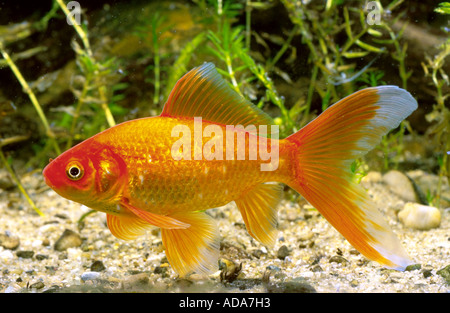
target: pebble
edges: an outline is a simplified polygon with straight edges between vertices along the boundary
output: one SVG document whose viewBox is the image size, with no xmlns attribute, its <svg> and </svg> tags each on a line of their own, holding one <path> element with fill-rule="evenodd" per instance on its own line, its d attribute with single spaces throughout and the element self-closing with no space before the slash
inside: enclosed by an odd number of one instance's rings
<svg viewBox="0 0 450 313">
<path fill-rule="evenodd" d="M 436 273 L 441 276 L 446 280 L 449 285 L 450 283 L 450 265 L 447 266 L 437 271 Z"/>
<path fill-rule="evenodd" d="M 11 189 L 17 186 L 16 185 L 12 180 L 11 177 L 7 171 L 0 171 L 0 189 L 7 190 Z"/>
<path fill-rule="evenodd" d="M 170 276 L 168 274 L 169 267 L 156 266 L 154 270 L 154 273 L 156 274 L 160 274 L 163 276 L 161 277 L 166 277 Z"/>
<path fill-rule="evenodd" d="M 333 263 L 344 264 L 344 266 L 347 262 L 348 264 L 348 260 L 341 256 L 337 255 L 334 256 L 333 256 L 329 259 L 329 263 Z"/>
<path fill-rule="evenodd" d="M 258 259 L 260 259 L 263 254 L 264 254 L 262 250 L 260 249 L 258 249 L 252 252 L 252 256 L 253 256 Z"/>
<path fill-rule="evenodd" d="M 38 282 L 31 284 L 29 287 L 33 289 L 41 289 L 45 287 L 45 284 L 43 282 L 39 281 Z"/>
<path fill-rule="evenodd" d="M 408 265 L 405 269 L 405 271 L 409 271 L 420 270 L 421 268 L 421 264 L 410 264 L 412 265 Z"/>
<path fill-rule="evenodd" d="M 432 270 L 430 269 L 424 269 L 422 272 L 422 273 L 425 279 L 426 278 L 433 276 Z"/>
<path fill-rule="evenodd" d="M 93 262 L 90 268 L 91 271 L 94 272 L 100 272 L 106 269 L 106 267 L 104 265 L 102 261 L 97 260 Z"/>
<path fill-rule="evenodd" d="M 18 293 L 20 291 L 21 287 L 17 284 L 12 284 L 8 286 L 4 291 L 4 293 Z"/>
<path fill-rule="evenodd" d="M 14 250 L 20 245 L 20 241 L 19 238 L 5 234 L 0 234 L 0 246 L 4 247 L 6 249 Z"/>
<path fill-rule="evenodd" d="M 441 215 L 439 209 L 429 206 L 409 202 L 405 204 L 403 209 L 398 213 L 398 217 L 401 223 L 405 225 L 406 227 L 419 230 L 428 230 L 433 228 L 437 228 L 441 222 Z"/>
<path fill-rule="evenodd" d="M 17 251 L 16 254 L 18 257 L 26 259 L 31 259 L 34 255 L 34 251 L 27 250 L 23 250 L 21 251 Z"/>
<path fill-rule="evenodd" d="M 267 290 L 267 292 L 272 293 L 316 293 L 316 292 L 315 288 L 305 281 L 305 279 L 300 277 L 301 278 L 296 278 L 289 281 L 282 282 L 277 284 L 269 284 L 266 286 Z"/>
<path fill-rule="evenodd" d="M 315 265 L 311 268 L 311 272 L 322 272 L 324 271 L 320 265 Z"/>
<path fill-rule="evenodd" d="M 147 274 L 145 273 L 141 273 L 133 275 L 132 275 L 128 277 L 122 281 L 122 288 L 126 290 L 127 290 L 146 287 L 149 283 L 149 278 Z"/>
<path fill-rule="evenodd" d="M 280 260 L 284 260 L 290 253 L 290 252 L 288 248 L 286 245 L 283 245 L 278 249 L 277 254 L 277 258 L 282 259 Z"/>
<path fill-rule="evenodd" d="M 273 265 L 268 265 L 266 268 L 266 270 L 273 271 L 281 271 L 281 268 L 277 266 Z"/>
<path fill-rule="evenodd" d="M 384 183 L 388 186 L 391 191 L 400 197 L 404 200 L 412 202 L 416 202 L 418 201 L 416 193 L 413 185 L 410 180 L 406 175 L 399 171 L 392 170 L 383 175 L 382 179 Z"/>
<path fill-rule="evenodd" d="M 48 255 L 38 254 L 37 253 L 36 258 L 37 260 L 41 261 L 49 258 Z"/>
<path fill-rule="evenodd" d="M 85 272 L 81 274 L 81 280 L 84 281 L 95 280 L 99 278 L 101 274 L 98 272 L 94 272 L 88 271 L 90 272 Z"/>
<path fill-rule="evenodd" d="M 67 248 L 80 247 L 82 243 L 82 241 L 80 235 L 75 232 L 68 229 L 67 228 L 56 242 L 55 241 L 54 249 L 58 251 L 63 251 L 69 249 Z"/>
<path fill-rule="evenodd" d="M 361 181 L 363 183 L 371 182 L 376 183 L 378 183 L 382 181 L 382 177 L 381 173 L 374 171 L 369 171 L 366 176 L 363 177 Z"/>
<path fill-rule="evenodd" d="M 5 262 L 14 258 L 14 256 L 11 251 L 7 250 L 3 250 L 5 251 L 0 251 L 0 260 L 1 262 Z"/>
</svg>

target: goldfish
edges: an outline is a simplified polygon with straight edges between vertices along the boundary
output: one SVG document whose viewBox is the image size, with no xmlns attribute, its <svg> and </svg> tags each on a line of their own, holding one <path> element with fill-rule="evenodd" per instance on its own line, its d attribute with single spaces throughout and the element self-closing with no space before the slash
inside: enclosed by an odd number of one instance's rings
<svg viewBox="0 0 450 313">
<path fill-rule="evenodd" d="M 159 227 L 167 258 L 173 270 L 181 276 L 194 272 L 208 274 L 216 270 L 220 243 L 220 233 L 214 220 L 205 210 L 222 206 L 234 201 L 251 236 L 268 247 L 273 247 L 277 238 L 278 208 L 283 195 L 283 184 L 297 191 L 329 221 L 348 241 L 355 248 L 368 258 L 388 268 L 403 270 L 412 262 L 398 238 L 389 227 L 368 194 L 355 180 L 351 170 L 352 162 L 374 148 L 385 134 L 396 127 L 417 108 L 417 102 L 409 92 L 396 86 L 383 86 L 366 88 L 349 95 L 331 106 L 300 130 L 282 139 L 278 139 L 278 132 L 271 117 L 233 90 L 217 71 L 213 63 L 206 63 L 193 69 L 179 79 L 170 94 L 159 116 L 141 118 L 124 122 L 102 131 L 71 148 L 49 162 L 43 171 L 45 183 L 61 196 L 106 214 L 107 227 L 115 237 L 124 240 L 132 240 L 145 234 L 148 229 Z"/>
</svg>

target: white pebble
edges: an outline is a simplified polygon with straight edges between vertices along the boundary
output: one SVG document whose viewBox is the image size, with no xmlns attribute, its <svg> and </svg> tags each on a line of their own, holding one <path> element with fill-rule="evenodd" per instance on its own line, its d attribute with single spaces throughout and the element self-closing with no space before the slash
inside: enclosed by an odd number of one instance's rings
<svg viewBox="0 0 450 313">
<path fill-rule="evenodd" d="M 414 188 L 408 177 L 404 174 L 400 172 L 395 170 L 391 170 L 382 177 L 383 182 L 387 185 L 392 192 L 396 194 L 403 199 L 407 201 L 413 201 L 411 202 L 417 201 L 417 197 L 415 193 Z"/>
<path fill-rule="evenodd" d="M 6 261 L 14 258 L 14 257 L 13 253 L 9 250 L 5 250 L 0 252 L 0 260 L 5 261 L 6 263 Z"/>
<path fill-rule="evenodd" d="M 37 248 L 42 246 L 43 242 L 42 240 L 34 240 L 31 245 L 33 248 Z"/>
<path fill-rule="evenodd" d="M 4 291 L 4 293 L 16 293 L 20 291 L 21 287 L 17 284 L 11 284 L 13 285 L 9 285 Z"/>
<path fill-rule="evenodd" d="M 79 260 L 81 257 L 82 253 L 81 249 L 77 248 L 68 248 L 67 250 L 68 258 L 71 260 Z"/>
<path fill-rule="evenodd" d="M 95 280 L 99 278 L 100 277 L 100 273 L 98 272 L 83 272 L 85 273 L 81 274 L 81 279 L 82 281 Z"/>
<path fill-rule="evenodd" d="M 440 225 L 441 219 L 441 215 L 439 209 L 429 206 L 422 205 L 417 203 L 409 203 L 411 202 L 405 204 L 404 208 L 398 213 L 399 220 L 407 227 L 420 230 L 428 230 L 432 228 L 436 228 Z"/>
</svg>

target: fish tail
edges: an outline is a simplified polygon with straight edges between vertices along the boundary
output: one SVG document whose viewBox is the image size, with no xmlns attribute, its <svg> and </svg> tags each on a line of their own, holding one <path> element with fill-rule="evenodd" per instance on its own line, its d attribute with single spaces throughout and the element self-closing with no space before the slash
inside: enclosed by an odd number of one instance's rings
<svg viewBox="0 0 450 313">
<path fill-rule="evenodd" d="M 294 158 L 289 186 L 296 190 L 328 220 L 357 250 L 370 259 L 376 261 L 386 267 L 403 271 L 407 265 L 412 263 L 395 234 L 390 229 L 364 189 L 356 183 L 350 169 L 353 160 L 362 156 L 377 145 L 383 136 L 396 127 L 417 108 L 417 102 L 408 92 L 395 86 L 382 86 L 361 90 L 339 101 L 302 129 L 286 139 L 292 147 Z"/>
</svg>

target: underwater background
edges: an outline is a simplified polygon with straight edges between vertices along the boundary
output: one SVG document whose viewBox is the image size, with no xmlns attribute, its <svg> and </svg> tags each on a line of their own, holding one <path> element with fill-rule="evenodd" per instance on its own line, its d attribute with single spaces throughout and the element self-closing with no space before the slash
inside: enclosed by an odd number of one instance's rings
<svg viewBox="0 0 450 313">
<path fill-rule="evenodd" d="M 208 0 L 176 1 L 55 1 L 36 2 L 3 1 L 0 15 L 0 292 L 204 292 L 449 292 L 450 274 L 450 35 L 450 3 L 439 1 L 293 1 Z M 401 272 L 385 269 L 363 257 L 310 205 L 299 195 L 286 187 L 279 215 L 279 237 L 274 249 L 267 249 L 249 236 L 234 204 L 208 211 L 218 222 L 222 239 L 218 272 L 206 279 L 195 275 L 179 279 L 167 263 L 158 229 L 133 242 L 120 241 L 112 236 L 106 226 L 104 215 L 60 197 L 46 186 L 41 171 L 48 161 L 74 145 L 111 126 L 135 118 L 158 115 L 177 80 L 188 71 L 205 62 L 213 62 L 234 90 L 271 115 L 280 128 L 282 138 L 300 129 L 335 102 L 353 92 L 369 86 L 396 85 L 409 91 L 418 102 L 419 108 L 396 129 L 383 138 L 378 147 L 351 165 L 354 175 L 368 191 L 416 264 Z"/>
</svg>

